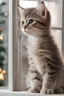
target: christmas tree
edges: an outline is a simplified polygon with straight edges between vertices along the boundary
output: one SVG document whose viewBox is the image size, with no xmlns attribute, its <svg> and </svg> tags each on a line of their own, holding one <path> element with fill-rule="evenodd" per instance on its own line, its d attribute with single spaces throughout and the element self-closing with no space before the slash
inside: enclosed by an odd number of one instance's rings
<svg viewBox="0 0 64 96">
<path fill-rule="evenodd" d="M 3 27 L 5 24 L 5 18 L 6 14 L 3 12 L 2 11 L 3 6 L 7 4 L 4 2 L 3 1 L 0 5 L 0 86 L 3 86 L 4 84 L 4 78 L 5 70 L 3 70 L 3 68 L 5 57 L 6 49 L 4 45 L 4 38 Z"/>
</svg>

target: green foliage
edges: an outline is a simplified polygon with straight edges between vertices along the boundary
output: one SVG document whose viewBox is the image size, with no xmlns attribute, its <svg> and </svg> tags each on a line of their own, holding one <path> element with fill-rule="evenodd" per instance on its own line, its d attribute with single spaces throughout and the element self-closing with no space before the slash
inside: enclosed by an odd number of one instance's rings
<svg viewBox="0 0 64 96">
<path fill-rule="evenodd" d="M 2 43 L 3 45 L 4 43 L 4 41 L 2 40 L 0 40 L 0 47 Z"/>
<path fill-rule="evenodd" d="M 3 52 L 5 52 L 5 49 L 4 44 L 0 44 L 0 53 Z"/>
<path fill-rule="evenodd" d="M 5 22 L 3 19 L 1 22 L 0 20 L 0 24 L 4 24 Z"/>
<path fill-rule="evenodd" d="M 3 68 L 3 62 L 5 59 L 5 55 L 6 49 L 4 45 L 4 39 L 3 39 L 1 40 L 0 41 L 0 68 L 4 69 Z M 1 29 L 3 25 L 4 27 L 5 21 L 5 17 L 4 14 L 6 13 L 2 12 L 2 10 L 3 6 L 7 4 L 4 2 L 3 1 L 0 5 L 0 27 Z M 0 36 L 2 34 L 3 30 L 1 30 L 0 32 Z"/>
<path fill-rule="evenodd" d="M 4 16 L 4 13 L 2 12 L 1 11 L 0 16 Z"/>
<path fill-rule="evenodd" d="M 6 4 L 7 3 L 3 2 L 2 1 L 1 6 L 6 5 Z"/>
<path fill-rule="evenodd" d="M 3 1 L 0 5 L 0 67 L 2 70 L 4 65 L 5 55 L 6 49 L 4 45 L 4 36 L 3 34 L 3 38 L 1 38 L 3 30 L 4 29 L 2 29 L 5 23 L 5 13 L 3 12 L 2 11 L 3 6 L 7 4 L 4 2 Z M 0 80 L 0 86 L 4 86 L 4 80 Z"/>
</svg>

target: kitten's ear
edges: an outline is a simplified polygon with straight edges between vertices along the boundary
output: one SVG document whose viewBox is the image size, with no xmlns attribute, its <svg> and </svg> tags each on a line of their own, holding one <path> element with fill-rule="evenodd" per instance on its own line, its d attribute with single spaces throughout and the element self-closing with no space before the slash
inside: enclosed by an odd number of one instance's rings
<svg viewBox="0 0 64 96">
<path fill-rule="evenodd" d="M 21 13 L 24 14 L 25 13 L 25 9 L 21 7 L 18 5 L 18 9 L 20 13 L 21 15 Z"/>
<path fill-rule="evenodd" d="M 45 16 L 46 17 L 49 11 L 47 9 L 43 1 L 39 3 L 36 9 L 38 11 L 41 16 Z"/>
</svg>

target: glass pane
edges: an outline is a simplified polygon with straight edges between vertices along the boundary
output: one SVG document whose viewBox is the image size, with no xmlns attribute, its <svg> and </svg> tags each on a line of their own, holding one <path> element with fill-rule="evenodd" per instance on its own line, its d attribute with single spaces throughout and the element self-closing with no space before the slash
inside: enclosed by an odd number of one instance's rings
<svg viewBox="0 0 64 96">
<path fill-rule="evenodd" d="M 19 36 L 19 43 L 20 41 L 19 46 L 19 50 L 21 55 L 19 55 L 20 60 L 19 58 L 20 61 L 18 62 L 21 62 L 22 66 L 21 64 L 21 90 L 24 91 L 22 90 L 27 90 L 30 86 L 30 80 L 27 80 L 30 78 L 27 78 L 29 65 L 28 66 L 27 54 L 27 50 L 26 46 L 27 42 L 26 43 L 27 39 L 27 35 L 26 37 L 24 34 L 21 34 L 21 39 Z M 62 29 L 62 3 L 61 5 L 62 0 L 61 1 L 60 3 L 60 0 L 53 0 L 53 2 L 49 2 L 45 0 L 44 0 L 46 5 L 49 10 L 51 14 L 51 26 L 54 27 L 61 27 Z M 62 30 L 51 30 L 51 34 L 52 34 L 54 40 L 58 46 L 58 47 L 61 52 L 62 46 Z M 19 5 L 24 8 L 36 7 L 37 5 L 37 1 L 34 1 L 30 0 L 32 1 L 26 0 L 28 1 L 24 0 L 23 2 L 23 0 L 19 0 Z"/>
<path fill-rule="evenodd" d="M 51 33 L 55 42 L 58 46 L 59 50 L 62 51 L 62 30 L 51 30 Z"/>
<path fill-rule="evenodd" d="M 27 1 L 19 0 L 19 5 L 23 7 L 24 8 L 36 7 L 37 3 L 36 1 Z"/>
<path fill-rule="evenodd" d="M 49 10 L 51 14 L 51 26 L 58 27 L 62 27 L 62 0 L 53 0 L 53 2 L 49 2 L 44 0 L 46 5 Z"/>
<path fill-rule="evenodd" d="M 3 0 L 5 1 L 1 0 L 0 1 L 0 89 L 3 88 L 7 88 L 8 86 L 8 0 Z"/>
</svg>

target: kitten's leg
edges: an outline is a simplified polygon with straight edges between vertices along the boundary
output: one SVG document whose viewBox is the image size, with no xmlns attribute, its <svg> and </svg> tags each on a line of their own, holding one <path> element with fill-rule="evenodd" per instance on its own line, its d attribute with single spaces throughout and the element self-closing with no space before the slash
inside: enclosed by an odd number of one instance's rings
<svg viewBox="0 0 64 96">
<path fill-rule="evenodd" d="M 56 78 L 52 76 L 48 76 L 50 75 L 47 73 L 46 73 L 43 79 L 43 85 L 42 86 L 41 93 L 46 94 L 53 94 L 54 93 L 54 89 L 56 84 Z"/>
<path fill-rule="evenodd" d="M 57 86 L 56 83 L 57 85 L 57 81 L 60 71 L 60 65 L 58 63 L 57 65 L 55 59 L 53 59 L 45 58 L 47 64 L 46 68 L 46 72 L 43 78 L 43 83 L 41 93 L 49 94 L 53 94 L 56 86 Z"/>
<path fill-rule="evenodd" d="M 31 85 L 30 83 L 31 87 L 30 85 L 31 88 L 27 91 L 32 93 L 36 93 L 40 92 L 41 88 L 42 88 L 42 84 L 40 75 L 37 70 L 34 63 L 33 59 L 30 55 L 28 58 L 29 64 L 30 68 L 29 66 L 29 70 L 30 78 L 29 76 L 30 80 Z"/>
<path fill-rule="evenodd" d="M 28 91 L 28 92 L 35 93 L 39 93 L 41 89 L 42 85 L 39 75 L 37 71 L 31 71 L 30 77 L 31 81 L 31 87 Z"/>
</svg>

